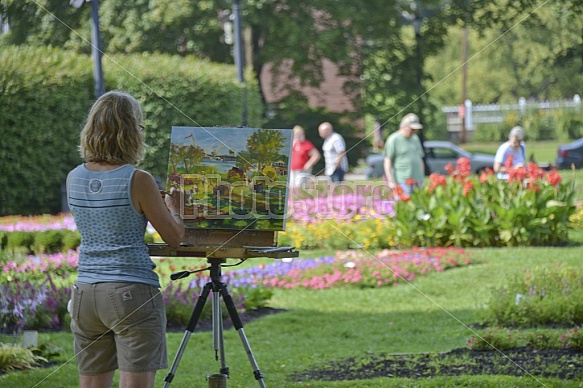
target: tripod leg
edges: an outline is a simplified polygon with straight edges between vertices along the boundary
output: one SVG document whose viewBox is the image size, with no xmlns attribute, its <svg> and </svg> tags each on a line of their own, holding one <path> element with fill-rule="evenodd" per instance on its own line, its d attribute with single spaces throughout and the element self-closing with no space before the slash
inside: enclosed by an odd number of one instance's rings
<svg viewBox="0 0 583 388">
<path fill-rule="evenodd" d="M 213 316 L 212 314 L 213 324 L 213 341 L 215 353 L 215 359 L 220 361 L 221 366 L 220 373 L 229 376 L 229 369 L 226 365 L 223 331 L 224 328 L 221 310 L 220 299 L 221 295 L 219 291 L 213 291 L 212 296 L 213 297 L 212 304 L 213 310 L 212 308 Z"/>
<path fill-rule="evenodd" d="M 258 382 L 260 387 L 265 388 L 266 386 L 263 380 L 264 375 L 261 372 L 255 359 L 243 329 L 242 321 L 241 321 L 232 298 L 228 292 L 227 287 L 223 286 L 221 289 L 221 294 L 222 296 L 234 326 L 239 335 L 244 347 L 249 360 L 252 366 L 255 378 Z"/>
<path fill-rule="evenodd" d="M 169 372 L 165 378 L 164 388 L 167 388 L 172 381 L 185 349 L 190 337 L 196 326 L 201 315 L 210 291 L 213 285 L 210 281 L 204 287 L 198 299 L 192 314 L 181 343 L 178 350 Z"/>
</svg>

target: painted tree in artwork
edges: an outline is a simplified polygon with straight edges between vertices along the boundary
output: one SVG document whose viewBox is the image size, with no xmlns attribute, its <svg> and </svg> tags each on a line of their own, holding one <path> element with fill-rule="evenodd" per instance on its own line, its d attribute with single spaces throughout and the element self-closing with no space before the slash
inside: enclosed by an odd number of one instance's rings
<svg viewBox="0 0 583 388">
<path fill-rule="evenodd" d="M 281 131 L 273 130 L 259 129 L 247 138 L 247 150 L 251 159 L 257 166 L 260 171 L 266 166 L 277 160 L 281 159 L 280 151 L 283 146 L 285 139 Z"/>
<path fill-rule="evenodd" d="M 179 151 L 179 147 L 176 143 L 171 143 L 170 146 L 169 172 L 169 173 L 174 174 L 178 173 L 177 172 L 177 167 L 179 160 L 177 156 Z"/>
<path fill-rule="evenodd" d="M 192 133 L 184 138 L 186 139 L 191 138 L 191 144 L 188 144 L 180 146 L 176 149 L 177 153 L 176 154 L 178 159 L 184 166 L 186 174 L 190 172 L 190 168 L 197 165 L 200 165 L 204 153 L 203 149 L 195 144 L 194 134 Z"/>
</svg>

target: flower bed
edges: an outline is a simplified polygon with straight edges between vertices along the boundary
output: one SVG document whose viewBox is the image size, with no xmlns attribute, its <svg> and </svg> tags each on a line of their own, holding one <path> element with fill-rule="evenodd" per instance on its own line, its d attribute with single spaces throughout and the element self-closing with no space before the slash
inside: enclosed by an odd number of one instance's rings
<svg viewBox="0 0 583 388">
<path fill-rule="evenodd" d="M 498 179 L 490 170 L 478 176 L 472 175 L 468 159 L 461 158 L 455 167 L 448 165 L 449 177 L 433 173 L 421 189 L 413 192 L 410 199 L 397 202 L 395 224 L 398 244 L 405 246 L 446 246 L 453 245 L 463 247 L 471 246 L 482 247 L 517 246 L 544 246 L 565 243 L 568 239 L 568 231 L 572 226 L 569 218 L 576 212 L 575 199 L 575 188 L 573 184 L 563 182 L 557 171 L 546 172 L 533 163 L 525 167 L 513 168 L 507 167 L 509 177 L 508 181 Z"/>
<path fill-rule="evenodd" d="M 468 253 L 461 249 L 449 248 L 432 248 L 430 249 L 417 249 L 402 251 L 384 250 L 375 255 L 369 254 L 363 251 L 354 251 L 340 252 L 334 257 L 323 257 L 311 259 L 296 259 L 289 261 L 277 261 L 269 265 L 261 265 L 246 269 L 228 272 L 225 282 L 236 287 L 243 285 L 254 287 L 262 286 L 289 289 L 300 287 L 314 289 L 323 289 L 335 287 L 355 287 L 359 288 L 392 286 L 413 281 L 417 276 L 435 271 L 440 272 L 450 268 L 469 265 L 471 261 Z"/>
<path fill-rule="evenodd" d="M 76 227 L 72 215 L 68 213 L 62 213 L 58 215 L 44 215 L 24 217 L 25 216 L 12 216 L 0 217 L 0 232 L 36 232 L 54 230 L 66 230 L 75 231 Z"/>
<path fill-rule="evenodd" d="M 228 286 L 239 311 L 248 311 L 265 306 L 272 295 L 271 288 L 283 288 L 287 289 L 299 287 L 318 289 L 337 287 L 385 287 L 413 281 L 417 276 L 431 272 L 471 264 L 469 255 L 461 249 L 447 248 L 433 248 L 402 251 L 384 250 L 373 256 L 362 251 L 339 252 L 335 257 L 323 257 L 311 259 L 296 259 L 289 261 L 277 261 L 269 265 L 260 265 L 250 268 L 225 272 L 222 279 Z M 67 322 L 66 305 L 70 297 L 70 286 L 76 279 L 77 252 L 65 254 L 30 256 L 23 264 L 9 261 L 3 265 L 0 285 L 0 332 L 12 332 L 24 329 L 62 329 Z M 210 280 L 208 270 L 193 274 L 194 279 L 187 282 L 174 282 L 164 287 L 162 291 L 167 308 L 168 321 L 174 325 L 183 325 L 188 321 L 193 307 L 205 284 Z M 176 268 L 170 259 L 163 259 L 157 271 L 163 275 L 169 269 L 172 273 Z M 203 317 L 210 316 L 210 311 L 204 311 Z"/>
<path fill-rule="evenodd" d="M 448 165 L 449 176 L 432 173 L 422 187 L 407 195 L 398 187 L 393 193 L 389 193 L 383 182 L 370 182 L 369 186 L 351 187 L 349 183 L 344 186 L 345 191 L 360 194 L 341 195 L 336 192 L 328 196 L 326 192 L 302 200 L 294 199 L 289 204 L 290 211 L 286 231 L 279 234 L 280 244 L 294 246 L 299 249 L 311 249 L 322 248 L 343 249 L 360 247 L 368 249 L 453 246 L 462 247 L 543 246 L 562 244 L 568 242 L 568 231 L 582 225 L 583 206 L 576 208 L 574 184 L 564 182 L 557 171 L 546 171 L 533 164 L 524 167 L 507 169 L 510 176 L 508 180 L 500 180 L 490 170 L 478 176 L 471 173 L 468 160 L 461 157 L 456 166 Z M 392 197 L 401 199 L 393 202 Z"/>
</svg>

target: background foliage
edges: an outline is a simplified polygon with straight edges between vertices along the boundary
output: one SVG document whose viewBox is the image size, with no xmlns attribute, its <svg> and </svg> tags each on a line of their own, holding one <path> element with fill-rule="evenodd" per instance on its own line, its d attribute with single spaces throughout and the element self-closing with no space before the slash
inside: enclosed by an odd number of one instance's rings
<svg viewBox="0 0 583 388">
<path fill-rule="evenodd" d="M 89 109 L 94 101 L 92 65 L 89 57 L 53 48 L 4 47 L 0 54 L 0 128 L 2 128 L 0 184 L 3 188 L 0 195 L 0 215 L 56 213 L 61 210 L 62 185 L 69 170 L 81 162 L 77 149 L 79 134 Z M 105 58 L 103 63 L 106 89 L 123 89 L 135 95 L 143 106 L 146 130 L 147 155 L 140 167 L 148 170 L 158 177 L 165 177 L 168 158 L 170 128 L 174 125 L 197 126 L 240 125 L 243 100 L 241 88 L 232 66 L 214 64 L 190 57 L 180 58 L 157 54 L 132 54 Z M 261 127 L 263 112 L 257 85 L 252 81 L 247 83 L 248 125 Z"/>
<path fill-rule="evenodd" d="M 344 88 L 355 97 L 356 110 L 370 115 L 393 128 L 404 109 L 418 112 L 429 130 L 443 130 L 445 124 L 436 119 L 440 105 L 460 104 L 461 100 L 462 26 L 470 27 L 468 97 L 480 103 L 514 100 L 519 97 L 542 99 L 565 98 L 580 92 L 582 68 L 581 57 L 582 44 L 583 2 L 570 0 L 559 0 L 544 3 L 534 0 L 357 0 L 348 2 L 322 1 L 307 3 L 301 0 L 247 0 L 241 2 L 242 23 L 246 32 L 247 60 L 259 84 L 263 67 L 268 64 L 289 64 L 290 78 L 299 79 L 301 85 L 318 86 L 324 79 L 322 62 L 327 59 L 338 66 L 339 74 L 349 76 Z M 103 48 L 107 54 L 153 52 L 184 56 L 193 55 L 217 62 L 233 64 L 232 45 L 227 42 L 224 28 L 232 13 L 232 2 L 228 0 L 165 0 L 129 2 L 121 0 L 101 0 L 100 5 Z M 90 54 L 90 7 L 86 5 L 77 10 L 61 0 L 3 0 L 0 4 L 0 13 L 10 26 L 10 31 L 0 38 L 2 44 L 31 45 L 49 45 L 69 48 L 85 54 Z M 295 91 L 299 85 L 277 85 Z"/>
</svg>

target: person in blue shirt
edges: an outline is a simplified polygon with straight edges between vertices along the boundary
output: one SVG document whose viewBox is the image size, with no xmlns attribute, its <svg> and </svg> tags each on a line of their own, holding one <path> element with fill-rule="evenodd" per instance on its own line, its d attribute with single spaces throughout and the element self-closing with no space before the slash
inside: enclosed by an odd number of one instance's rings
<svg viewBox="0 0 583 388">
<path fill-rule="evenodd" d="M 524 141 L 525 134 L 523 129 L 519 126 L 514 126 L 509 133 L 509 140 L 501 145 L 496 152 L 494 164 L 494 171 L 496 172 L 499 179 L 508 179 L 507 169 L 507 165 L 512 168 L 517 168 L 522 166 L 526 166 L 527 162 L 526 157 L 526 147 Z"/>
<path fill-rule="evenodd" d="M 120 369 L 119 387 L 153 387 L 157 370 L 167 368 L 166 329 L 165 305 L 159 289 L 160 283 L 144 239 L 147 223 L 151 223 L 165 242 L 172 246 L 179 246 L 186 232 L 180 214 L 180 191 L 175 192 L 162 198 L 157 183 L 151 174 L 135 167 L 143 158 L 145 145 L 142 122 L 142 110 L 136 99 L 125 92 L 111 91 L 99 97 L 92 107 L 80 136 L 80 154 L 86 162 L 73 169 L 67 177 L 67 193 L 68 203 L 81 237 L 76 283 L 73 287 L 69 309 L 81 387 L 111 387 L 115 370 Z"/>
</svg>

